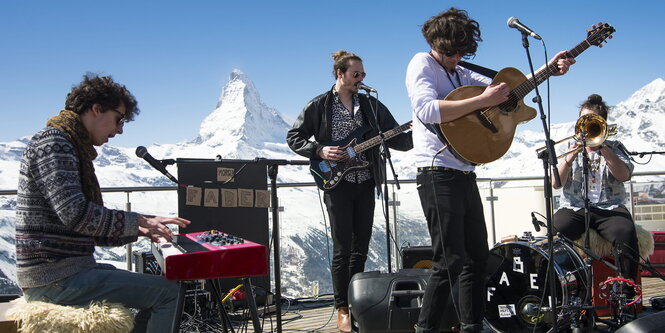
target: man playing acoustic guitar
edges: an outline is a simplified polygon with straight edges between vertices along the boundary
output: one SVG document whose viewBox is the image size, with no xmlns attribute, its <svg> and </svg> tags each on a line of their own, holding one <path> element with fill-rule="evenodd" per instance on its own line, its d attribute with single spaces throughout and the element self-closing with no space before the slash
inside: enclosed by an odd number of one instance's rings
<svg viewBox="0 0 665 333">
<path fill-rule="evenodd" d="M 406 75 L 406 85 L 413 112 L 413 136 L 417 167 L 417 186 L 423 210 L 427 220 L 433 248 L 433 273 L 428 282 L 415 332 L 438 332 L 444 308 L 449 299 L 451 288 L 459 277 L 459 301 L 456 307 L 461 330 L 465 332 L 481 332 L 484 314 L 485 284 L 485 267 L 489 253 L 483 207 L 475 179 L 474 164 L 460 157 L 441 140 L 435 131 L 434 126 L 460 118 L 476 110 L 496 105 L 508 100 L 511 90 L 509 85 L 503 82 L 491 84 L 491 79 L 457 65 L 462 58 L 473 56 L 481 39 L 479 25 L 476 21 L 469 18 L 466 11 L 452 8 L 429 19 L 422 27 L 422 33 L 431 48 L 430 52 L 417 53 L 409 63 Z M 487 86 L 479 95 L 459 100 L 445 100 L 446 96 L 456 88 L 469 85 Z M 575 60 L 566 56 L 567 52 L 560 52 L 549 63 L 559 65 L 551 75 L 560 75 L 566 73 Z"/>
<path fill-rule="evenodd" d="M 287 135 L 287 143 L 293 151 L 310 159 L 341 163 L 356 156 L 349 156 L 349 150 L 336 144 L 324 144 L 328 142 L 342 141 L 356 131 L 366 126 L 377 129 L 377 121 L 373 112 L 377 112 L 378 126 L 384 132 L 399 126 L 385 106 L 373 97 L 358 93 L 358 86 L 366 76 L 361 58 L 354 54 L 341 50 L 332 55 L 334 61 L 333 72 L 336 82 L 330 90 L 312 99 L 306 106 Z M 385 165 L 380 165 L 379 148 L 375 147 L 360 153 L 359 159 L 371 162 L 371 168 L 351 171 L 337 181 L 334 188 L 326 191 L 324 197 L 330 219 L 333 244 L 333 256 L 331 269 L 335 302 L 335 306 L 338 310 L 338 328 L 343 332 L 351 332 L 347 295 L 350 278 L 356 273 L 364 271 L 372 229 L 375 203 L 374 194 L 374 186 L 378 188 L 385 176 Z M 386 141 L 388 147 L 405 151 L 411 149 L 413 145 L 410 133 L 402 133 Z"/>
</svg>

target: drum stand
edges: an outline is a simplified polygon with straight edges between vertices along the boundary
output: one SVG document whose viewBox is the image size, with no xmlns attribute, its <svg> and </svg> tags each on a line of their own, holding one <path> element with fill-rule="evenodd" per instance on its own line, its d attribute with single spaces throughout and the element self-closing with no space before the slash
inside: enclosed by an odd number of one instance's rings
<svg viewBox="0 0 665 333">
<path fill-rule="evenodd" d="M 599 318 L 591 301 L 592 293 L 593 275 L 591 264 L 594 260 L 599 261 L 614 271 L 618 272 L 619 276 L 618 280 L 623 280 L 621 269 L 605 260 L 597 254 L 590 250 L 590 213 L 589 186 L 588 182 L 589 178 L 589 158 L 586 149 L 586 132 L 582 130 L 580 138 L 582 157 L 582 183 L 583 189 L 585 229 L 586 234 L 583 247 L 577 244 L 560 234 L 557 235 L 573 246 L 580 248 L 588 256 L 583 260 L 587 268 L 587 278 L 585 299 L 578 311 L 584 310 L 584 316 L 586 320 L 585 328 L 593 328 L 597 329 L 596 322 L 600 322 L 607 325 L 609 331 L 613 331 L 634 318 L 629 318 L 634 316 L 628 313 L 627 308 L 628 303 L 625 296 L 625 291 L 622 286 L 624 282 L 620 282 L 618 291 L 613 288 L 609 292 L 611 295 L 607 298 L 617 303 L 609 306 L 614 308 L 612 320 L 608 320 Z M 579 326 L 579 320 L 574 318 L 572 326 L 573 332 L 585 332 Z M 633 301 L 628 305 L 632 305 Z"/>
</svg>

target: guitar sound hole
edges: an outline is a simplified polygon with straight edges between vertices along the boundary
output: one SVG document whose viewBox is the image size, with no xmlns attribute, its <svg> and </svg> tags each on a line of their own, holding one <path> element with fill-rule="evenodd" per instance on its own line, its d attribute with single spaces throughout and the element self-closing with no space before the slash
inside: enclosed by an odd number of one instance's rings
<svg viewBox="0 0 665 333">
<path fill-rule="evenodd" d="M 501 109 L 502 113 L 510 113 L 516 111 L 517 107 L 517 100 L 513 93 L 510 93 L 509 98 L 508 100 L 500 104 L 499 107 Z"/>
</svg>

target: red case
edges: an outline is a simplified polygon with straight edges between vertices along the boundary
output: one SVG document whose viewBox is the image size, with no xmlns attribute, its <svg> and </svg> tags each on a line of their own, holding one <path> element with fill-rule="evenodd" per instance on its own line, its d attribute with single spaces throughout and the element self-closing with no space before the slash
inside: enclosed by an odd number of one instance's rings
<svg viewBox="0 0 665 333">
<path fill-rule="evenodd" d="M 654 239 L 654 243 L 655 247 L 654 252 L 649 258 L 651 264 L 660 274 L 665 275 L 665 232 L 654 231 L 656 232 L 652 232 Z M 642 276 L 657 276 L 646 270 L 642 270 Z"/>
<path fill-rule="evenodd" d="M 594 260 L 592 263 L 592 273 L 593 278 L 592 293 L 593 298 L 592 302 L 593 306 L 607 306 L 609 302 L 605 299 L 600 297 L 601 291 L 601 284 L 606 281 L 608 277 L 616 277 L 617 275 L 616 271 L 612 270 L 600 261 Z M 610 314 L 609 308 L 597 308 L 596 312 L 598 316 L 609 316 Z M 639 313 L 643 311 L 643 306 L 644 298 L 635 304 L 637 312 Z M 641 280 L 642 272 L 638 271 L 635 283 L 642 289 Z M 613 264 L 615 259 L 608 257 L 604 257 L 602 258 Z"/>
</svg>

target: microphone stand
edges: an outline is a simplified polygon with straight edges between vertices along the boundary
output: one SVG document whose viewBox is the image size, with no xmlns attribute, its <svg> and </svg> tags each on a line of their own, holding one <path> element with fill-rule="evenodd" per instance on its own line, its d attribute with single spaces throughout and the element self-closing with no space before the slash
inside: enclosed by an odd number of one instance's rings
<svg viewBox="0 0 665 333">
<path fill-rule="evenodd" d="M 538 84 L 533 65 L 529 49 L 528 34 L 522 32 L 522 44 L 526 52 L 527 58 L 536 95 L 533 99 L 538 105 L 546 143 L 547 149 L 540 153 L 538 157 L 543 161 L 544 175 L 544 190 L 546 209 L 547 237 L 549 247 L 548 256 L 549 256 L 547 274 L 551 300 L 551 307 L 553 322 L 552 332 L 558 332 L 557 293 L 554 266 L 554 255 L 552 213 L 552 188 L 550 171 L 553 173 L 557 187 L 561 184 L 557 166 L 556 155 L 554 149 L 554 143 L 551 139 L 542 103 L 542 99 L 538 89 Z"/>
<path fill-rule="evenodd" d="M 282 160 L 257 158 L 257 162 L 260 162 L 268 166 L 268 173 L 270 180 L 271 206 L 272 219 L 273 253 L 273 266 L 275 278 L 275 284 L 276 328 L 278 333 L 282 333 L 281 302 L 281 282 L 280 251 L 279 214 L 277 191 L 277 184 L 276 182 L 279 165 L 309 165 L 309 161 L 287 160 Z"/>
<path fill-rule="evenodd" d="M 629 155 L 638 156 L 641 158 L 645 156 L 646 155 L 661 155 L 665 154 L 665 151 L 660 151 L 642 152 L 632 152 L 624 151 Z"/>
<path fill-rule="evenodd" d="M 160 162 L 164 167 L 171 165 L 172 165 L 176 163 L 175 159 L 163 159 L 159 160 L 156 161 Z"/>
<path fill-rule="evenodd" d="M 385 212 L 384 210 L 386 233 L 386 250 L 388 273 L 392 273 L 391 246 L 390 226 L 389 211 L 390 213 L 389 204 L 389 199 L 386 167 L 386 162 L 389 164 L 394 178 L 397 189 L 400 189 L 399 181 L 392 162 L 390 152 L 386 144 L 385 137 L 379 125 L 378 113 L 374 106 L 371 103 L 369 91 L 366 91 L 369 105 L 375 120 L 376 129 L 381 140 L 380 149 L 380 165 L 379 167 L 381 180 L 383 184 L 383 193 Z"/>
<path fill-rule="evenodd" d="M 616 270 L 616 266 L 611 265 L 603 259 L 598 259 L 597 256 L 593 256 L 589 254 L 590 250 L 590 213 L 589 186 L 588 182 L 589 178 L 589 157 L 585 147 L 587 147 L 586 140 L 587 135 L 586 131 L 582 131 L 580 135 L 582 158 L 582 186 L 583 193 L 585 230 L 586 234 L 584 242 L 584 251 L 588 256 L 584 260 L 587 267 L 586 273 L 587 277 L 587 283 L 585 286 L 585 298 L 584 303 L 591 302 L 592 285 L 593 280 L 591 264 L 594 259 L 602 262 L 612 269 Z M 588 327 L 593 327 L 594 320 L 592 319 L 597 316 L 594 307 L 588 307 L 586 314 Z"/>
</svg>

